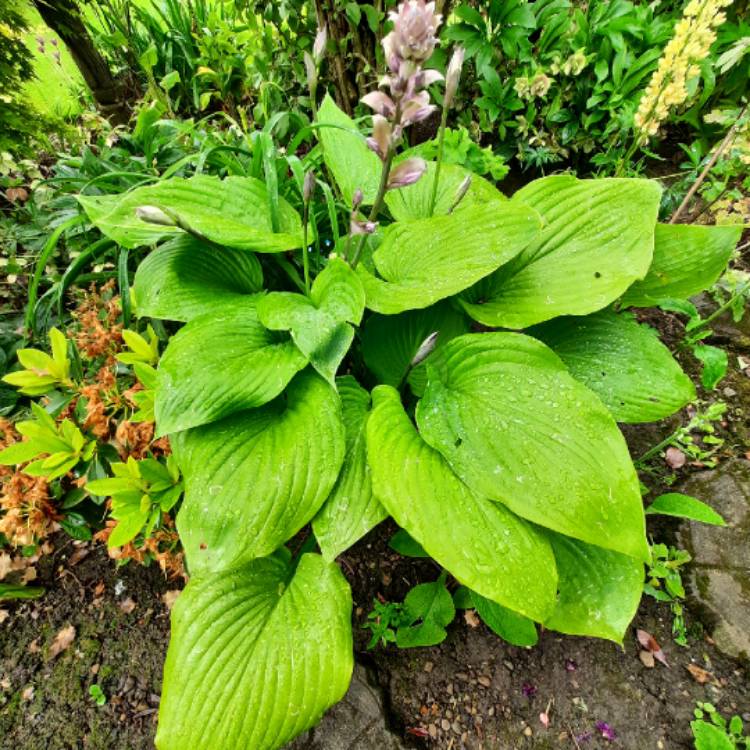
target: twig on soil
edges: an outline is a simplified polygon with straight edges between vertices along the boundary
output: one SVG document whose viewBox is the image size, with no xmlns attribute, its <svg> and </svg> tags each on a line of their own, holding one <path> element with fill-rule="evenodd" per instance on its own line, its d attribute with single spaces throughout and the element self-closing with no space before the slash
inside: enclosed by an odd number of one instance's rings
<svg viewBox="0 0 750 750">
<path fill-rule="evenodd" d="M 581 750 L 581 747 L 576 738 L 575 734 L 569 725 L 566 725 L 567 730 L 577 750 Z"/>
</svg>

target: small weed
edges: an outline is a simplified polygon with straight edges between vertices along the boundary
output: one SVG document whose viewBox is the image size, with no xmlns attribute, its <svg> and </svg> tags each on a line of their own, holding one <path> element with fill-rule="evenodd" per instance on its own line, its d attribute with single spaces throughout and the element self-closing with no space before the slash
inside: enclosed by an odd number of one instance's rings
<svg viewBox="0 0 750 750">
<path fill-rule="evenodd" d="M 107 699 L 99 684 L 92 684 L 89 688 L 89 694 L 93 701 L 100 707 L 106 705 Z"/>
<path fill-rule="evenodd" d="M 728 722 L 711 703 L 698 702 L 694 712 L 695 720 L 690 723 L 695 742 L 695 750 L 729 750 L 750 748 L 750 736 L 744 733 L 743 722 L 739 715 L 734 715 Z"/>
<path fill-rule="evenodd" d="M 682 601 L 685 596 L 685 592 L 681 577 L 680 568 L 692 559 L 687 551 L 663 544 L 652 545 L 652 559 L 647 572 L 647 579 L 644 585 L 644 592 L 659 601 L 669 603 L 672 616 L 672 629 L 673 637 L 676 643 L 683 646 L 687 645 L 688 630 L 685 622 Z"/>
</svg>

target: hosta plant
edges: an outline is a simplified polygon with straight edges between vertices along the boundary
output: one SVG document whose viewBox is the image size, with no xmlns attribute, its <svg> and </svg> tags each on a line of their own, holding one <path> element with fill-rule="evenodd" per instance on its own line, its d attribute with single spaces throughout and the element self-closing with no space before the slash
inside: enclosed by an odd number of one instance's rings
<svg viewBox="0 0 750 750">
<path fill-rule="evenodd" d="M 438 21 L 429 3 L 404 3 L 384 44 L 389 68 L 382 90 L 365 99 L 376 112 L 369 140 L 328 97 L 319 108 L 320 149 L 350 223 L 317 275 L 310 273 L 306 247 L 315 229 L 305 221 L 316 184 L 298 173 L 292 203 L 281 197 L 275 168 L 264 182 L 246 177 L 170 179 L 117 196 L 80 198 L 86 212 L 104 233 L 123 246 L 156 245 L 138 269 L 133 288 L 139 315 L 184 323 L 160 358 L 155 397 L 157 433 L 169 435 L 186 490 L 177 521 L 191 580 L 174 607 L 157 742 L 159 750 L 278 748 L 311 725 L 347 691 L 353 663 L 350 589 L 335 559 L 388 515 L 499 621 L 509 616 L 526 639 L 535 622 L 555 631 L 621 641 L 638 604 L 649 554 L 638 478 L 617 424 L 659 420 L 694 399 L 694 387 L 664 345 L 625 308 L 654 305 L 666 298 L 690 295 L 714 283 L 738 239 L 738 229 L 657 225 L 660 186 L 643 179 L 580 180 L 565 174 L 534 180 L 509 199 L 488 182 L 455 165 L 427 163 L 398 148 L 404 128 L 431 112 L 425 87 L 440 77 L 420 67 L 431 51 Z M 293 559 L 285 545 L 310 523 L 317 545 Z"/>
</svg>

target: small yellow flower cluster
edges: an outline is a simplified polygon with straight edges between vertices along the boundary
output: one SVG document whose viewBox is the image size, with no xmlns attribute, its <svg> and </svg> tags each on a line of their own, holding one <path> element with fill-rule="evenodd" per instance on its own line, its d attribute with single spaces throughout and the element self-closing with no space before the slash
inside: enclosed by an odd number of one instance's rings
<svg viewBox="0 0 750 750">
<path fill-rule="evenodd" d="M 634 121 L 642 143 L 657 133 L 660 125 L 667 117 L 671 109 L 684 103 L 689 98 L 688 83 L 700 74 L 699 64 L 708 54 L 711 46 L 717 37 L 715 29 L 727 19 L 721 9 L 731 4 L 733 0 L 690 0 L 684 10 L 682 19 L 676 25 L 673 37 L 667 45 L 657 67 L 641 99 Z"/>
<path fill-rule="evenodd" d="M 563 63 L 558 56 L 550 67 L 550 71 L 557 76 L 561 71 L 564 75 L 576 77 L 587 67 L 588 63 L 584 48 L 581 48 L 572 53 Z"/>
</svg>

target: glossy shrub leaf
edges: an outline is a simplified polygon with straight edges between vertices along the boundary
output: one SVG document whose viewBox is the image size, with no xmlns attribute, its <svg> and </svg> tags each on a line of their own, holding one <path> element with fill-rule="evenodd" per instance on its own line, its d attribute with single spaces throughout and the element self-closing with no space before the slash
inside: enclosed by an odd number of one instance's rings
<svg viewBox="0 0 750 750">
<path fill-rule="evenodd" d="M 403 614 L 408 624 L 399 627 L 396 634 L 396 642 L 399 648 L 427 647 L 435 645 L 443 641 L 447 635 L 445 628 L 455 618 L 455 609 L 452 598 L 445 585 L 445 579 L 443 575 L 437 582 L 420 584 L 412 588 L 404 599 Z"/>
<path fill-rule="evenodd" d="M 403 529 L 399 529 L 389 540 L 389 545 L 393 550 L 406 557 L 423 558 L 429 556 L 421 545 L 415 540 Z"/>
<path fill-rule="evenodd" d="M 441 170 L 433 216 L 447 215 L 455 203 L 459 189 L 466 178 L 470 176 L 471 182 L 468 191 L 455 209 L 458 212 L 475 205 L 506 199 L 502 193 L 487 180 L 458 165 L 443 163 Z M 430 204 L 436 166 L 436 162 L 430 161 L 427 165 L 427 171 L 415 184 L 400 189 L 387 192 L 385 201 L 394 219 L 398 221 L 408 221 L 430 217 Z"/>
<path fill-rule="evenodd" d="M 469 330 L 469 321 L 463 313 L 454 309 L 448 302 L 444 301 L 425 309 L 408 311 L 397 315 L 372 314 L 366 321 L 362 335 L 362 351 L 365 363 L 381 383 L 398 387 L 409 372 L 411 362 L 425 340 L 437 331 L 436 349 L 458 335 L 465 333 Z M 410 377 L 423 386 L 425 364 L 420 364 L 411 373 Z"/>
<path fill-rule="evenodd" d="M 330 95 L 326 95 L 318 111 L 317 123 L 321 126 L 317 131 L 322 145 L 325 162 L 333 175 L 347 205 L 351 205 L 354 192 L 359 188 L 363 192 L 365 204 L 370 204 L 374 201 L 378 188 L 382 167 L 380 160 L 367 146 L 364 136 L 360 134 L 354 121 L 337 106 Z"/>
<path fill-rule="evenodd" d="M 727 735 L 725 730 L 706 721 L 700 720 L 693 720 L 690 724 L 695 742 L 694 743 L 695 750 L 734 750 L 738 747 Z"/>
<path fill-rule="evenodd" d="M 596 396 L 569 375 L 563 363 L 547 346 L 528 336 L 512 333 L 487 333 L 459 336 L 436 353 L 428 367 L 428 385 L 415 413 L 421 436 L 446 459 L 458 476 L 479 495 L 498 501 L 522 517 L 549 529 L 648 560 L 644 518 L 638 481 L 623 438 L 612 417 Z"/>
<path fill-rule="evenodd" d="M 632 557 L 608 550 L 557 534 L 549 534 L 559 573 L 559 598 L 557 607 L 551 617 L 544 622 L 545 627 L 565 634 L 599 637 L 621 643 L 624 635 L 637 610 L 642 595 L 644 571 L 643 565 Z"/>
<path fill-rule="evenodd" d="M 471 316 L 484 325 L 511 328 L 523 328 L 562 315 L 583 315 L 602 309 L 619 297 L 633 282 L 646 274 L 652 259 L 654 244 L 654 233 L 661 193 L 658 183 L 649 180 L 612 178 L 591 180 L 580 180 L 569 175 L 556 175 L 533 181 L 515 194 L 509 203 L 531 206 L 540 213 L 544 222 L 543 231 L 521 254 L 463 295 L 463 305 Z"/>
<path fill-rule="evenodd" d="M 474 493 L 454 474 L 442 456 L 422 439 L 403 408 L 397 391 L 389 386 L 377 386 L 373 391 L 373 410 L 367 424 L 368 459 L 372 472 L 373 490 L 393 518 L 423 547 L 425 551 L 462 583 L 490 599 L 540 621 L 549 615 L 555 604 L 557 579 L 554 559 L 548 542 L 542 533 L 506 508 Z"/>
<path fill-rule="evenodd" d="M 184 223 L 194 232 L 216 244 L 259 252 L 280 252 L 301 247 L 303 241 L 301 220 L 294 208 L 279 197 L 279 232 L 273 232 L 268 194 L 264 182 L 249 177 L 231 176 L 224 179 L 205 175 L 196 175 L 190 178 L 175 177 L 151 185 L 143 186 L 119 195 L 91 196 L 77 196 L 90 220 L 107 236 L 122 246 L 129 248 L 152 244 L 184 232 L 178 226 L 166 226 L 144 222 L 136 216 L 136 209 L 143 206 L 153 206 Z"/>
<path fill-rule="evenodd" d="M 382 278 L 377 278 L 361 263 L 357 269 L 363 281 L 369 308 L 384 314 L 393 314 L 412 309 L 424 308 L 465 289 L 507 262 L 530 244 L 539 233 L 540 219 L 535 211 L 519 203 L 499 201 L 475 205 L 454 214 L 389 225 L 383 233 L 382 242 L 373 255 L 374 266 Z"/>
<path fill-rule="evenodd" d="M 276 331 L 289 331 L 295 344 L 320 374 L 333 385 L 337 368 L 348 351 L 354 336 L 354 330 L 350 323 L 359 324 L 364 310 L 365 296 L 360 279 L 347 263 L 340 259 L 332 259 L 315 280 L 310 296 L 287 292 L 272 292 L 258 301 L 258 315 L 265 328 Z"/>
<path fill-rule="evenodd" d="M 255 298 L 248 298 L 232 307 L 194 319 L 173 336 L 160 362 L 155 407 L 158 435 L 164 435 L 214 421 L 239 410 L 257 407 L 276 397 L 296 373 L 306 365 L 306 359 L 287 335 L 266 330 L 258 320 Z"/>
<path fill-rule="evenodd" d="M 261 291 L 263 284 L 262 269 L 256 256 L 252 253 L 205 243 L 188 235 L 182 235 L 165 243 L 149 254 L 139 266 L 135 275 L 134 290 L 138 315 L 162 319 L 186 322 L 204 313 L 216 312 L 241 300 L 248 295 Z"/>
<path fill-rule="evenodd" d="M 190 748 L 274 750 L 317 723 L 323 713 L 345 695 L 352 674 L 351 595 L 347 582 L 335 565 L 324 562 L 319 555 L 305 554 L 294 572 L 278 557 L 255 560 L 242 567 L 212 575 L 192 577 L 172 609 L 172 635 L 165 666 L 164 683 L 156 745 L 159 750 L 184 750 Z"/>
<path fill-rule="evenodd" d="M 370 394 L 358 384 L 352 376 L 345 376 L 337 379 L 337 386 L 342 405 L 343 421 L 345 426 L 346 450 L 341 471 L 334 487 L 320 511 L 313 521 L 313 530 L 325 560 L 332 560 L 347 549 L 388 516 L 387 511 L 373 495 L 369 467 L 366 454 L 366 425 L 370 409 Z"/>
<path fill-rule="evenodd" d="M 538 635 L 536 627 L 533 621 L 480 595 L 475 592 L 471 592 L 472 603 L 483 622 L 496 634 L 512 645 L 528 647 L 536 644 L 538 640 Z"/>
<path fill-rule="evenodd" d="M 742 227 L 738 225 L 708 226 L 672 224 L 660 224 L 656 226 L 653 262 L 645 278 L 634 283 L 623 295 L 622 304 L 628 306 L 653 306 L 666 299 L 681 299 L 690 297 L 710 287 L 719 277 L 724 270 L 742 234 Z"/>
<path fill-rule="evenodd" d="M 646 508 L 646 514 L 653 514 L 673 516 L 697 521 L 711 525 L 722 526 L 727 525 L 723 518 L 707 504 L 693 497 L 679 493 L 667 493 L 659 496 Z"/>
<path fill-rule="evenodd" d="M 344 457 L 345 443 L 340 401 L 334 390 L 316 374 L 309 371 L 296 376 L 282 396 L 266 406 L 236 413 L 220 421 L 176 435 L 172 441 L 174 452 L 185 479 L 185 498 L 176 520 L 191 573 L 225 568 L 270 554 L 314 517 L 333 487 Z"/>
<path fill-rule="evenodd" d="M 547 344 L 563 361 L 573 376 L 597 394 L 618 422 L 631 423 L 656 421 L 671 415 L 695 398 L 695 388 L 669 351 L 659 340 L 656 331 L 637 322 L 632 316 L 607 310 L 589 316 L 560 318 L 534 328 L 529 333 Z"/>
</svg>

